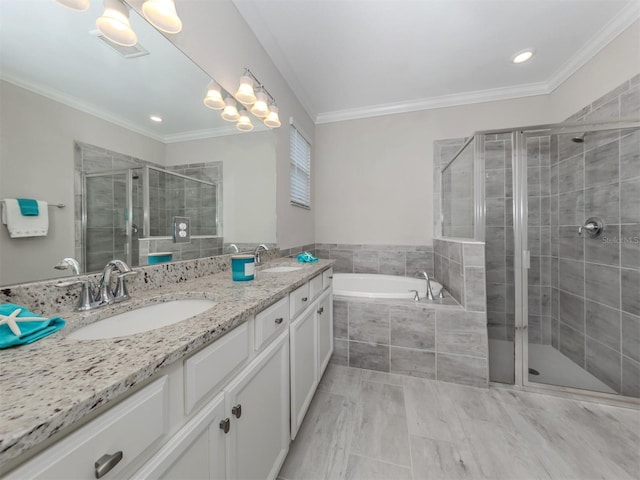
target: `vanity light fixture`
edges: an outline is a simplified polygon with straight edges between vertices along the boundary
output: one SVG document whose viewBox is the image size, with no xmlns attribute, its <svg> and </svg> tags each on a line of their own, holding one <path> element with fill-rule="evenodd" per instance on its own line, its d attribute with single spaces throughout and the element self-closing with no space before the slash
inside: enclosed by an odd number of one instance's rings
<svg viewBox="0 0 640 480">
<path fill-rule="evenodd" d="M 245 73 L 240 79 L 240 85 L 234 97 L 241 103 L 246 106 L 252 106 L 256 101 L 256 96 L 254 92 L 253 85 L 253 81 L 252 76 L 249 76 L 250 73 L 248 69 L 245 69 Z"/>
<path fill-rule="evenodd" d="M 203 101 L 206 106 L 212 109 L 217 110 L 221 110 L 225 108 L 225 102 L 222 97 L 221 88 L 215 81 L 211 81 L 207 88 L 207 93 Z"/>
<path fill-rule="evenodd" d="M 280 128 L 281 124 L 278 113 L 279 111 L 278 107 L 274 104 L 269 106 L 269 112 L 267 116 L 263 121 L 266 126 L 270 128 Z"/>
<path fill-rule="evenodd" d="M 231 122 L 237 122 L 240 118 L 237 108 L 235 100 L 228 96 L 225 100 L 225 106 L 223 111 L 221 115 L 224 120 Z"/>
<path fill-rule="evenodd" d="M 256 94 L 256 100 L 251 109 L 251 113 L 257 117 L 262 119 L 266 117 L 269 112 L 268 103 L 268 99 L 267 95 L 262 87 L 260 87 Z"/>
<path fill-rule="evenodd" d="M 88 10 L 90 4 L 90 0 L 53 0 L 57 3 L 63 6 L 72 10 L 81 12 Z"/>
<path fill-rule="evenodd" d="M 236 128 L 241 131 L 246 131 L 244 132 L 250 131 L 254 128 L 248 113 L 245 109 L 244 109 L 239 112 L 239 119 L 236 125 Z"/>
<path fill-rule="evenodd" d="M 157 115 L 150 115 L 149 118 L 152 121 L 157 123 L 161 123 L 163 122 L 163 118 Z"/>
<path fill-rule="evenodd" d="M 145 18 L 155 27 L 163 32 L 171 34 L 176 34 L 182 30 L 182 23 L 176 11 L 174 0 L 146 0 L 142 6 L 142 11 Z"/>
<path fill-rule="evenodd" d="M 101 17 L 96 20 L 96 25 L 99 31 L 109 40 L 119 45 L 126 46 L 134 46 L 137 42 L 137 37 L 130 24 L 129 19 L 129 11 L 127 6 L 120 0 L 104 0 L 104 11 Z"/>
<path fill-rule="evenodd" d="M 520 52 L 513 56 L 512 61 L 514 64 L 518 64 L 523 63 L 531 59 L 533 56 L 535 52 L 532 50 L 526 50 L 521 52 Z"/>
</svg>

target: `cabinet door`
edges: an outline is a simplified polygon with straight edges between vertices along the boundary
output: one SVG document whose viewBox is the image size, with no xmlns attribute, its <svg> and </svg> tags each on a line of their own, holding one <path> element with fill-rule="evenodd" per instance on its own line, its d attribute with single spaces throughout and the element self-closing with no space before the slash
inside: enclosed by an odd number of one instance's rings
<svg viewBox="0 0 640 480">
<path fill-rule="evenodd" d="M 208 480 L 224 480 L 226 476 L 226 442 L 225 434 L 220 425 L 225 419 L 225 410 L 224 395 L 220 394 L 199 411 L 195 416 L 134 475 L 131 479 L 141 479 Z"/>
<path fill-rule="evenodd" d="M 331 357 L 333 350 L 333 323 L 332 292 L 328 289 L 320 298 L 318 302 L 317 316 L 318 330 L 318 368 L 319 366 L 318 378 L 321 378 L 323 373 L 327 366 Z"/>
<path fill-rule="evenodd" d="M 288 333 L 286 330 L 254 360 L 251 365 L 236 378 L 225 390 L 225 406 L 227 416 L 231 418 L 230 430 L 227 439 L 227 478 L 247 480 L 254 479 L 274 479 L 279 471 L 288 450 L 289 440 L 289 350 Z"/>
<path fill-rule="evenodd" d="M 318 373 L 318 359 L 316 317 L 317 302 L 300 315 L 290 326 L 291 372 L 291 438 L 294 439 L 314 394 L 319 380 Z"/>
</svg>

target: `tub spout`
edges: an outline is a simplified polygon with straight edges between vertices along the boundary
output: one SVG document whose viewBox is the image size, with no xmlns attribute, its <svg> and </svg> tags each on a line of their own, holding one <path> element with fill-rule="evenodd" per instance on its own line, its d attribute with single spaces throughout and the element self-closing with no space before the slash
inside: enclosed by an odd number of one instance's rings
<svg viewBox="0 0 640 480">
<path fill-rule="evenodd" d="M 432 289 L 430 279 L 426 271 L 416 272 L 415 276 L 425 278 L 427 284 L 426 297 L 429 300 L 434 300 L 433 292 Z"/>
</svg>

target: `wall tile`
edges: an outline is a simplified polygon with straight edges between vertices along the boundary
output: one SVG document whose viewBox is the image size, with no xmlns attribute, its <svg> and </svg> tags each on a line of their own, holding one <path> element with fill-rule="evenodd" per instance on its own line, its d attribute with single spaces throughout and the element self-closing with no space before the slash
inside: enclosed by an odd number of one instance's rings
<svg viewBox="0 0 640 480">
<path fill-rule="evenodd" d="M 404 252 L 384 251 L 379 252 L 380 274 L 405 276 L 406 272 L 406 261 Z"/>
<path fill-rule="evenodd" d="M 635 360 L 640 362 L 640 317 L 623 312 L 622 313 L 622 353 L 627 356 L 632 358 Z"/>
<path fill-rule="evenodd" d="M 589 187 L 617 182 L 619 177 L 619 142 L 613 142 L 593 149 L 585 153 L 585 186 Z"/>
<path fill-rule="evenodd" d="M 442 352 L 483 357 L 487 357 L 486 328 L 486 315 L 482 313 L 478 313 L 442 310 L 437 310 L 436 315 L 437 326 L 436 347 L 438 353 Z"/>
<path fill-rule="evenodd" d="M 562 160 L 558 165 L 558 179 L 559 193 L 564 193 L 582 189 L 584 186 L 584 157 L 582 153 L 578 155 Z"/>
<path fill-rule="evenodd" d="M 503 170 L 489 170 L 485 172 L 485 194 L 486 198 L 500 198 L 505 196 L 505 189 L 504 184 L 505 178 L 505 174 Z"/>
<path fill-rule="evenodd" d="M 621 223 L 640 223 L 640 177 L 637 178 L 621 182 L 620 187 L 620 194 L 621 204 L 623 207 L 621 213 Z"/>
<path fill-rule="evenodd" d="M 584 332 L 585 306 L 584 299 L 580 296 L 575 296 L 563 291 L 559 291 L 559 320 L 568 325 L 575 330 L 580 332 Z"/>
<path fill-rule="evenodd" d="M 620 264 L 620 225 L 607 225 L 605 231 L 600 237 L 593 238 L 588 235 L 584 235 L 585 253 L 585 260 L 588 262 L 619 266 Z"/>
<path fill-rule="evenodd" d="M 437 358 L 437 379 L 441 381 L 458 383 L 475 386 L 484 387 L 488 387 L 488 367 L 486 358 L 480 358 L 457 355 L 438 353 Z"/>
<path fill-rule="evenodd" d="M 621 266 L 627 268 L 640 269 L 640 224 L 635 224 L 631 225 L 622 225 L 620 234 Z"/>
<path fill-rule="evenodd" d="M 349 365 L 348 358 L 349 342 L 346 340 L 338 339 L 334 339 L 334 350 L 330 362 L 334 364 L 347 366 Z"/>
<path fill-rule="evenodd" d="M 559 339 L 559 351 L 562 353 L 575 363 L 584 368 L 585 364 L 585 336 L 582 334 L 568 327 L 564 323 L 560 322 Z"/>
<path fill-rule="evenodd" d="M 559 260 L 559 287 L 561 289 L 579 296 L 584 296 L 584 289 L 585 291 L 584 283 L 585 279 L 584 272 L 584 262 L 562 259 Z"/>
<path fill-rule="evenodd" d="M 334 297 L 333 304 L 333 330 L 334 338 L 348 339 L 348 302 Z"/>
<path fill-rule="evenodd" d="M 585 219 L 584 215 L 585 207 L 584 203 L 585 201 L 583 191 L 576 191 L 574 192 L 560 194 L 558 198 L 559 203 L 558 208 L 559 225 L 573 225 L 578 226 L 583 225 Z"/>
<path fill-rule="evenodd" d="M 372 273 L 376 274 L 379 273 L 379 266 L 378 253 L 377 251 L 361 250 L 357 250 L 353 252 L 353 273 Z"/>
<path fill-rule="evenodd" d="M 597 340 L 615 350 L 620 351 L 621 314 L 620 310 L 610 308 L 600 304 L 587 300 L 585 305 L 586 323 L 586 332 L 587 336 Z"/>
<path fill-rule="evenodd" d="M 640 397 L 640 363 L 626 357 L 622 357 L 622 394 L 627 396 Z"/>
<path fill-rule="evenodd" d="M 640 143 L 640 129 L 636 129 L 629 134 L 622 136 L 620 143 L 620 179 L 627 179 L 640 176 L 640 148 L 637 147 Z"/>
<path fill-rule="evenodd" d="M 349 366 L 359 368 L 374 370 L 378 371 L 389 372 L 389 345 L 380 345 L 351 341 L 348 342 L 349 348 Z"/>
<path fill-rule="evenodd" d="M 432 252 L 422 251 L 413 252 L 409 251 L 406 254 L 406 266 L 405 268 L 407 276 L 413 276 L 416 272 L 425 271 L 431 275 L 434 273 L 434 256 Z"/>
<path fill-rule="evenodd" d="M 584 221 L 588 217 L 594 216 L 601 217 L 606 224 L 620 224 L 620 210 L 619 206 L 620 192 L 617 185 L 605 185 L 596 187 L 588 188 L 584 190 L 584 208 L 585 216 Z M 629 206 L 625 204 L 625 210 Z"/>
<path fill-rule="evenodd" d="M 636 315 L 640 315 L 640 271 L 627 269 L 621 269 L 621 293 L 622 311 Z"/>
<path fill-rule="evenodd" d="M 390 367 L 389 371 L 393 373 L 425 378 L 432 379 L 436 379 L 436 355 L 434 352 L 404 348 L 390 346 Z"/>
<path fill-rule="evenodd" d="M 436 315 L 434 310 L 408 307 L 399 307 L 394 306 L 389 312 L 390 334 L 390 344 L 394 346 L 417 349 L 428 350 L 433 350 L 435 346 L 435 329 Z"/>
<path fill-rule="evenodd" d="M 463 252 L 464 256 L 464 266 L 485 266 L 484 255 L 484 245 L 465 244 Z"/>
<path fill-rule="evenodd" d="M 482 312 L 486 311 L 485 269 L 481 267 L 467 267 L 465 270 L 464 282 L 465 296 L 465 308 L 470 311 L 478 312 Z"/>
<path fill-rule="evenodd" d="M 331 249 L 330 251 L 331 259 L 337 260 L 333 267 L 334 272 L 339 273 L 353 273 L 353 251 L 349 250 L 343 250 Z"/>
<path fill-rule="evenodd" d="M 640 86 L 636 85 L 627 92 L 621 95 L 620 100 L 620 118 L 640 118 Z"/>
<path fill-rule="evenodd" d="M 358 341 L 375 343 L 388 345 L 389 339 L 389 307 L 385 305 L 366 303 L 350 302 L 349 307 L 349 339 Z"/>
<path fill-rule="evenodd" d="M 616 308 L 620 309 L 620 271 L 618 268 L 586 263 L 585 266 L 585 294 L 592 300 Z M 640 272 L 638 274 L 640 278 Z"/>
<path fill-rule="evenodd" d="M 621 358 L 620 353 L 588 337 L 586 339 L 586 369 L 595 376 L 613 389 L 618 392 L 621 390 Z"/>
</svg>

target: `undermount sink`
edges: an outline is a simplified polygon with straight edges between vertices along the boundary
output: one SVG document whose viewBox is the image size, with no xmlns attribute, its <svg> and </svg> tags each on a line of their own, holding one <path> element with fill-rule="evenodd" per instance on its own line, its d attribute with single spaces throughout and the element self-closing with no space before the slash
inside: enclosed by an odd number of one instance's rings
<svg viewBox="0 0 640 480">
<path fill-rule="evenodd" d="M 276 267 L 272 267 L 262 270 L 262 272 L 271 273 L 279 273 L 290 272 L 300 270 L 303 268 L 300 266 L 278 266 Z"/>
<path fill-rule="evenodd" d="M 161 328 L 187 319 L 203 312 L 215 306 L 217 302 L 204 299 L 180 299 L 146 306 L 102 319 L 81 328 L 70 333 L 67 338 L 78 340 L 96 340 L 127 336 Z"/>
</svg>

